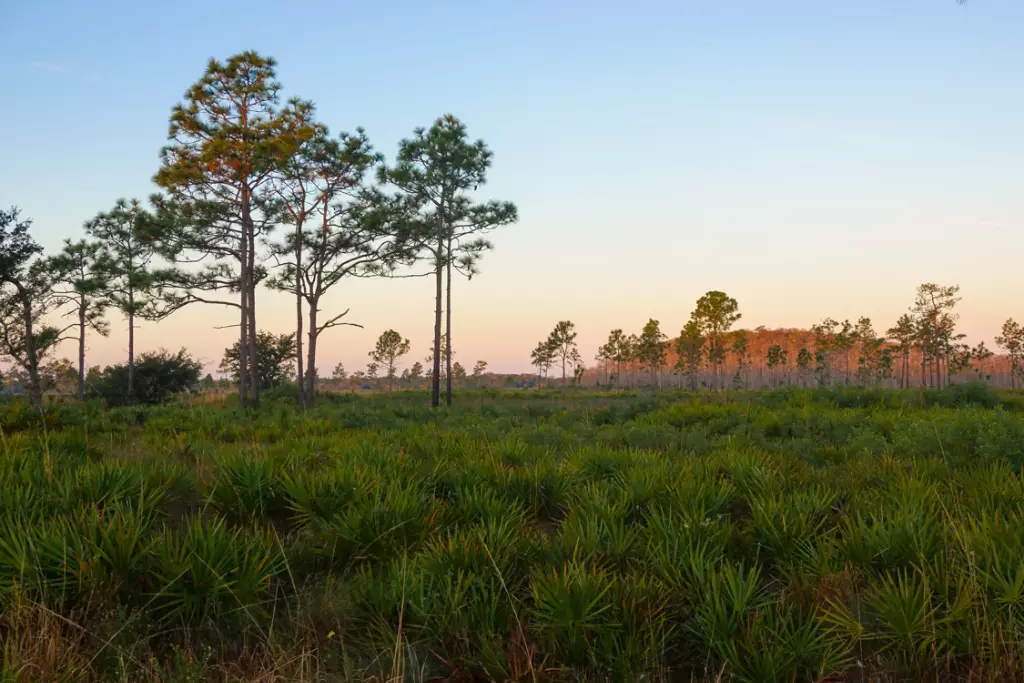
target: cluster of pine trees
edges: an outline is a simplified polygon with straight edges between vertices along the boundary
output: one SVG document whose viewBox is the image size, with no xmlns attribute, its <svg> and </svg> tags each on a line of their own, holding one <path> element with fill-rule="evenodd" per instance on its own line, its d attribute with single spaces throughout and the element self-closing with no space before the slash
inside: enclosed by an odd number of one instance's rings
<svg viewBox="0 0 1024 683">
<path fill-rule="evenodd" d="M 257 294 L 261 285 L 295 296 L 295 359 L 301 404 L 312 404 L 316 388 L 318 344 L 324 331 L 350 323 L 347 310 L 325 311 L 325 296 L 348 277 L 387 277 L 426 261 L 434 285 L 435 305 L 432 364 L 432 405 L 440 405 L 442 375 L 447 377 L 447 402 L 451 404 L 451 355 L 442 374 L 441 337 L 452 338 L 452 277 L 476 274 L 481 256 L 493 246 L 482 235 L 518 219 L 515 204 L 496 201 L 478 202 L 469 195 L 484 185 L 493 154 L 482 140 L 470 141 L 464 123 L 448 114 L 400 142 L 393 164 L 373 149 L 363 128 L 333 136 L 317 117 L 313 102 L 296 98 L 282 101 L 274 60 L 250 51 L 219 61 L 214 59 L 171 112 L 168 136 L 154 180 L 160 190 L 147 203 L 123 200 L 86 223 L 84 239 L 66 242 L 60 254 L 45 257 L 17 209 L 0 212 L 0 354 L 24 372 L 32 402 L 42 406 L 41 368 L 62 340 L 72 337 L 78 340 L 79 395 L 84 394 L 86 334 L 109 334 L 105 312 L 114 307 L 127 317 L 130 394 L 137 318 L 160 320 L 190 305 L 206 304 L 235 310 L 239 335 L 235 361 L 241 405 L 258 405 L 261 386 L 258 354 Z M 53 321 L 65 312 L 74 323 L 62 326 Z"/>
</svg>

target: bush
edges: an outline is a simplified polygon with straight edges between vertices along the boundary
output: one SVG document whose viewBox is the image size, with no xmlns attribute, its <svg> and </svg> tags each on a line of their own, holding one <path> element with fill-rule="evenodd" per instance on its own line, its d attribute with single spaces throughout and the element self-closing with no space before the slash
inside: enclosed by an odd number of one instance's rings
<svg viewBox="0 0 1024 683">
<path fill-rule="evenodd" d="M 134 397 L 128 398 L 128 364 L 120 364 L 106 367 L 90 387 L 90 391 L 107 402 L 108 407 L 112 407 L 136 403 L 152 405 L 166 403 L 175 395 L 192 389 L 198 384 L 202 365 L 182 349 L 173 354 L 165 350 L 143 354 L 136 360 L 134 370 Z"/>
</svg>

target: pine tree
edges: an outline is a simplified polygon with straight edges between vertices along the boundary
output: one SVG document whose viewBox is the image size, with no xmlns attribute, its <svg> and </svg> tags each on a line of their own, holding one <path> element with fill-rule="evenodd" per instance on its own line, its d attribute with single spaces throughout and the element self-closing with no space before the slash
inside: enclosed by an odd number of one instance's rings
<svg viewBox="0 0 1024 683">
<path fill-rule="evenodd" d="M 746 330 L 738 330 L 733 334 L 732 339 L 731 350 L 737 360 L 737 371 L 734 377 L 734 388 L 743 388 L 745 384 L 743 380 L 743 372 L 745 368 L 749 346 L 749 340 Z"/>
<path fill-rule="evenodd" d="M 431 407 L 440 406 L 442 302 L 447 297 L 445 333 L 451 340 L 451 272 L 459 262 L 468 273 L 475 272 L 475 261 L 482 252 L 490 248 L 490 243 L 480 238 L 480 234 L 517 220 L 516 205 L 506 202 L 474 203 L 468 194 L 486 183 L 486 173 L 491 164 L 492 154 L 483 141 L 469 142 L 465 125 L 454 116 L 444 115 L 428 129 L 416 129 L 412 138 L 401 140 L 395 166 L 380 168 L 379 180 L 399 189 L 407 211 L 415 216 L 413 223 L 418 226 L 417 247 L 432 260 L 435 283 L 434 369 L 432 377 Z M 449 357 L 446 403 L 451 406 L 451 362 Z"/>
<path fill-rule="evenodd" d="M 884 338 L 879 338 L 875 332 L 870 318 L 862 317 L 858 320 L 854 335 L 859 344 L 860 351 L 858 359 L 858 368 L 856 374 L 859 383 L 863 386 L 877 383 L 881 378 L 880 373 L 883 349 L 885 342 Z"/>
<path fill-rule="evenodd" d="M 948 361 L 955 344 L 965 336 L 956 333 L 955 328 L 959 316 L 952 311 L 960 300 L 958 285 L 944 286 L 926 282 L 918 287 L 914 304 L 913 312 L 916 323 L 917 342 L 922 351 L 922 386 L 928 384 L 941 389 L 948 381 Z M 929 361 L 931 366 L 931 373 L 927 372 Z"/>
<path fill-rule="evenodd" d="M 661 332 L 659 320 L 650 319 L 645 325 L 638 340 L 636 351 L 637 359 L 650 369 L 652 385 L 656 384 L 660 387 L 660 376 L 659 372 L 665 363 L 667 336 Z"/>
<path fill-rule="evenodd" d="M 785 366 L 788 354 L 779 344 L 772 344 L 768 349 L 767 357 L 768 373 L 768 384 L 773 387 L 777 384 L 774 374 L 776 368 L 784 368 Z"/>
<path fill-rule="evenodd" d="M 408 373 L 408 377 L 410 384 L 418 382 L 423 376 L 423 365 L 419 361 L 415 361 L 409 369 Z"/>
<path fill-rule="evenodd" d="M 806 387 L 807 383 L 807 379 L 811 371 L 811 365 L 813 357 L 810 351 L 806 348 L 800 348 L 797 356 L 796 363 L 800 377 L 802 386 Z"/>
<path fill-rule="evenodd" d="M 676 341 L 675 349 L 677 354 L 677 367 L 685 373 L 688 379 L 690 391 L 698 390 L 698 375 L 701 363 L 704 356 L 705 340 L 699 322 L 691 318 L 682 329 Z"/>
<path fill-rule="evenodd" d="M 540 388 L 541 383 L 548 371 L 554 360 L 554 351 L 546 341 L 541 341 L 531 353 L 531 364 L 537 367 L 538 371 L 538 388 Z"/>
<path fill-rule="evenodd" d="M 111 305 L 122 313 L 128 324 L 127 373 L 128 402 L 133 401 L 135 388 L 135 334 L 137 318 L 148 316 L 152 310 L 158 275 L 151 266 L 155 257 L 153 239 L 153 216 L 142 207 L 138 200 L 119 199 L 110 211 L 101 213 L 86 223 L 85 228 L 87 234 L 101 245 L 100 262 L 107 279 L 106 296 Z"/>
<path fill-rule="evenodd" d="M 896 351 L 899 355 L 901 360 L 899 388 L 910 388 L 910 359 L 917 335 L 917 326 L 913 317 L 908 314 L 903 314 L 898 320 L 895 326 L 887 330 L 887 335 L 896 345 Z"/>
<path fill-rule="evenodd" d="M 277 220 L 272 180 L 316 132 L 310 103 L 292 101 L 280 109 L 274 60 L 250 51 L 230 57 L 226 62 L 211 59 L 203 76 L 186 92 L 185 101 L 173 108 L 168 135 L 169 143 L 162 151 L 162 165 L 153 180 L 169 194 L 153 198 L 160 218 L 159 246 L 169 258 L 190 261 L 205 260 L 205 267 L 199 270 L 179 270 L 171 281 L 179 291 L 167 297 L 165 313 L 196 302 L 226 305 L 239 309 L 240 346 L 249 351 L 240 358 L 239 370 L 240 404 L 259 404 L 259 386 L 248 377 L 257 362 L 255 291 L 265 273 L 256 252 L 261 239 L 271 231 Z M 238 300 L 209 298 L 211 292 L 238 292 Z"/>
<path fill-rule="evenodd" d="M 472 377 L 479 385 L 487 369 L 488 363 L 482 360 L 478 360 L 474 365 L 472 371 Z"/>
<path fill-rule="evenodd" d="M 383 366 L 388 380 L 388 394 L 392 393 L 397 360 L 402 356 L 408 353 L 410 349 L 410 340 L 403 338 L 397 331 L 389 329 L 383 332 L 378 339 L 374 349 L 369 354 L 374 361 Z"/>
<path fill-rule="evenodd" d="M 109 335 L 109 325 L 103 317 L 108 304 L 109 275 L 102 264 L 100 243 L 81 240 L 74 242 L 67 238 L 61 252 L 46 261 L 54 286 L 53 292 L 61 305 L 70 305 L 71 310 L 67 313 L 76 319 L 72 327 L 77 328 L 76 340 L 78 348 L 77 393 L 79 400 L 84 400 L 86 371 L 85 360 L 87 332 L 91 330 L 103 336 Z"/>
<path fill-rule="evenodd" d="M 573 322 L 564 320 L 557 323 L 545 343 L 546 348 L 550 350 L 554 360 L 560 361 L 562 369 L 562 381 L 564 385 L 567 377 L 567 366 L 580 360 L 576 343 L 577 334 Z"/>
<path fill-rule="evenodd" d="M 364 177 L 381 158 L 374 152 L 363 130 L 358 128 L 355 134 L 343 133 L 336 139 L 329 136 L 326 127 L 317 124 L 315 135 L 302 144 L 298 152 L 273 179 L 273 192 L 279 199 L 285 221 L 293 226 L 283 240 L 272 245 L 272 253 L 281 270 L 267 282 L 270 288 L 291 293 L 295 296 L 298 346 L 298 379 L 300 387 L 300 405 L 313 405 L 315 398 L 316 384 L 303 374 L 315 374 L 319 339 L 326 330 L 341 326 L 362 326 L 344 320 L 349 310 L 321 320 L 322 303 L 328 292 L 350 277 L 386 276 L 392 274 L 397 265 L 412 263 L 413 255 L 406 240 L 408 233 L 400 208 L 377 191 L 363 186 Z M 305 327 L 307 336 L 304 361 L 302 335 Z"/>
<path fill-rule="evenodd" d="M 608 340 L 602 347 L 602 352 L 607 360 L 615 365 L 615 382 L 616 386 L 620 385 L 622 376 L 623 364 L 629 361 L 629 352 L 627 339 L 622 329 L 614 329 L 609 334 Z"/>
<path fill-rule="evenodd" d="M 707 358 L 713 374 L 712 385 L 715 390 L 722 390 L 722 369 L 727 351 L 725 340 L 734 323 L 741 318 L 736 300 L 719 291 L 710 291 L 699 299 L 692 315 L 707 343 Z"/>
<path fill-rule="evenodd" d="M 1024 327 L 1016 322 L 1010 317 L 1002 326 L 1001 334 L 995 340 L 997 345 L 1006 351 L 1009 358 L 1011 369 L 1011 389 L 1016 389 L 1016 382 L 1023 369 L 1021 360 L 1024 355 Z"/>
</svg>

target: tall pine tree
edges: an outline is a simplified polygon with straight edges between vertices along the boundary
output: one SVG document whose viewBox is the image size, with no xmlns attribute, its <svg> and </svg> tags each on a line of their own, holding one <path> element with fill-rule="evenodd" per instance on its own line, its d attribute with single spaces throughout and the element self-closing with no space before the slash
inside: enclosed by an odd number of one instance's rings
<svg viewBox="0 0 1024 683">
<path fill-rule="evenodd" d="M 451 286 L 452 269 L 460 262 L 467 273 L 474 272 L 473 264 L 480 253 L 491 246 L 479 234 L 517 221 L 517 210 L 513 203 L 492 201 L 477 204 L 469 194 L 485 184 L 487 171 L 491 164 L 492 153 L 481 139 L 470 143 L 465 125 L 452 115 L 444 115 L 428 129 L 416 129 L 412 138 L 401 140 L 395 165 L 380 168 L 379 181 L 396 187 L 417 231 L 417 247 L 432 261 L 435 284 L 435 321 L 431 405 L 436 408 L 440 403 L 442 312 L 446 312 L 443 332 L 452 343 L 451 317 L 452 313 Z M 451 406 L 451 359 L 447 358 L 447 382 L 446 403 Z"/>
<path fill-rule="evenodd" d="M 271 231 L 276 219 L 270 180 L 288 164 L 304 142 L 315 134 L 311 104 L 293 101 L 278 109 L 280 85 L 276 79 L 274 60 L 250 51 L 236 55 L 223 62 L 211 59 L 203 76 L 186 92 L 184 101 L 174 107 L 170 120 L 168 145 L 161 151 L 162 165 L 154 179 L 168 194 L 153 199 L 161 214 L 161 247 L 169 257 L 187 261 L 204 260 L 203 269 L 178 272 L 174 281 L 179 293 L 169 298 L 170 310 L 196 302 L 225 305 L 238 309 L 241 355 L 238 369 L 241 405 L 258 404 L 259 386 L 249 375 L 257 367 L 255 291 L 264 274 L 257 250 L 260 239 Z M 238 300 L 209 298 L 215 292 L 238 293 Z"/>
</svg>

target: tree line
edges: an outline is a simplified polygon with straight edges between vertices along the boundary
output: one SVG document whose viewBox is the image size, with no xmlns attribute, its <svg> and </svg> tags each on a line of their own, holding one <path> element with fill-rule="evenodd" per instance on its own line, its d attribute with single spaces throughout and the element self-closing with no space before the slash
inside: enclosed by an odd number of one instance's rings
<svg viewBox="0 0 1024 683">
<path fill-rule="evenodd" d="M 442 353 L 442 338 L 452 339 L 452 278 L 475 276 L 484 253 L 494 247 L 484 234 L 517 221 L 517 208 L 508 201 L 477 201 L 472 194 L 485 184 L 493 153 L 482 140 L 470 140 L 465 124 L 448 114 L 400 141 L 392 164 L 373 148 L 363 128 L 332 135 L 310 101 L 293 97 L 283 102 L 274 59 L 247 51 L 222 61 L 211 59 L 202 75 L 171 110 L 167 142 L 153 180 L 159 189 L 147 203 L 123 199 L 85 224 L 85 238 L 66 241 L 60 254 L 46 257 L 30 233 L 31 223 L 15 208 L 0 213 L 0 353 L 24 371 L 33 405 L 42 406 L 41 366 L 62 340 L 75 339 L 78 345 L 78 395 L 84 397 L 86 336 L 110 334 L 106 311 L 116 309 L 127 319 L 127 394 L 130 401 L 135 393 L 135 331 L 139 319 L 160 320 L 197 303 L 234 310 L 239 334 L 235 356 L 240 404 L 258 406 L 261 388 L 257 296 L 260 286 L 291 294 L 295 300 L 294 358 L 301 406 L 315 401 L 318 345 L 323 334 L 334 327 L 359 324 L 348 320 L 350 309 L 325 311 L 325 296 L 349 277 L 432 276 L 435 300 L 430 404 L 439 406 L 445 377 L 445 401 L 451 405 L 451 355 Z M 72 318 L 65 326 L 52 322 L 60 312 Z"/>
<path fill-rule="evenodd" d="M 690 317 L 674 339 L 669 339 L 658 320 L 650 319 L 638 334 L 626 334 L 621 328 L 613 329 L 596 353 L 598 381 L 613 387 L 646 385 L 660 388 L 669 376 L 680 388 L 717 390 L 754 386 L 752 371 L 757 369 L 756 386 L 856 384 L 862 386 L 895 385 L 905 389 L 915 385 L 939 389 L 949 385 L 952 377 L 966 373 L 981 380 L 992 379 L 985 373 L 995 354 L 983 342 L 971 347 L 957 330 L 959 287 L 927 283 L 918 286 L 912 306 L 893 326 L 879 334 L 868 316 L 855 321 L 826 318 L 798 338 L 796 346 L 773 343 L 754 357 L 750 343 L 768 330 L 733 329 L 742 316 L 737 301 L 722 291 L 710 291 L 698 299 Z M 563 384 L 567 382 L 566 363 L 574 369 L 574 382 L 581 382 L 584 370 L 575 340 L 575 327 L 571 321 L 560 321 L 547 340 L 540 342 L 530 355 L 541 381 L 560 358 Z M 1008 363 L 1010 388 L 1015 388 L 1024 374 L 1024 327 L 1008 318 L 996 340 Z"/>
</svg>

